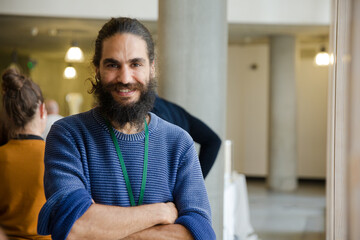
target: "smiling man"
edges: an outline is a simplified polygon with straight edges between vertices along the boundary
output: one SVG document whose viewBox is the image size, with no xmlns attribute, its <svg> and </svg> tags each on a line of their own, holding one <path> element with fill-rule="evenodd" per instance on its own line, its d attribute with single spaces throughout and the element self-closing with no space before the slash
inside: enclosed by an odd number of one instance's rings
<svg viewBox="0 0 360 240">
<path fill-rule="evenodd" d="M 191 137 L 182 129 L 163 120 L 151 112 L 155 98 L 155 88 L 154 45 L 150 33 L 137 19 L 121 18 L 113 18 L 101 28 L 96 41 L 93 62 L 96 72 L 92 90 L 97 100 L 99 106 L 87 112 L 61 119 L 53 125 L 47 138 L 45 154 L 45 192 L 47 200 L 39 215 L 38 230 L 39 234 L 51 234 L 53 239 L 203 239 L 210 240 L 216 238 L 211 225 L 210 207 L 196 151 Z"/>
</svg>

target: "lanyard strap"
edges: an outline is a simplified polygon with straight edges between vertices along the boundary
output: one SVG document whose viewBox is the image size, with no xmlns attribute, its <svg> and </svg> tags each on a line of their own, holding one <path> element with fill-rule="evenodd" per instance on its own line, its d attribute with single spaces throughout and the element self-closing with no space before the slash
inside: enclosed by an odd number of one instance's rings
<svg viewBox="0 0 360 240">
<path fill-rule="evenodd" d="M 128 193 L 130 200 L 131 206 L 136 206 L 129 178 L 127 172 L 125 164 L 119 145 L 116 137 L 112 127 L 108 121 L 106 121 L 107 126 L 114 144 L 116 149 L 117 154 L 120 162 L 123 174 L 125 180 Z M 138 205 L 142 205 L 145 190 L 146 184 L 147 173 L 148 157 L 148 147 L 149 139 L 148 126 L 145 118 L 145 140 L 144 157 L 144 161 L 143 172 L 142 181 Z"/>
</svg>

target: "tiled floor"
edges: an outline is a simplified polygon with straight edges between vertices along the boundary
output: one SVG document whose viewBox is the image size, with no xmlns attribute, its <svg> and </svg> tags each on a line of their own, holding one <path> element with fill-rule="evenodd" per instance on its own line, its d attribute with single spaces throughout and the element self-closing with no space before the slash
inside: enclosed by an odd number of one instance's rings
<svg viewBox="0 0 360 240">
<path fill-rule="evenodd" d="M 324 181 L 300 181 L 298 189 L 291 193 L 281 193 L 271 191 L 266 188 L 265 180 L 261 179 L 247 179 L 248 196 L 249 200 L 251 224 L 255 230 L 256 235 L 262 240 L 325 240 L 325 205 L 326 201 L 325 196 L 325 185 Z"/>
</svg>

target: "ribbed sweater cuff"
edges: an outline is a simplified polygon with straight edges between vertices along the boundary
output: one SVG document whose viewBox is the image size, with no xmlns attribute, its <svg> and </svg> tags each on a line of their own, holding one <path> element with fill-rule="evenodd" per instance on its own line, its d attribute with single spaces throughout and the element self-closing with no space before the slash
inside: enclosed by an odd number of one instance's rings
<svg viewBox="0 0 360 240">
<path fill-rule="evenodd" d="M 189 214 L 180 217 L 176 220 L 175 224 L 180 224 L 187 228 L 191 233 L 194 239 L 197 240 L 215 240 L 216 236 L 213 230 L 210 222 L 206 219 L 198 214 L 194 213 L 187 213 Z"/>
<path fill-rule="evenodd" d="M 54 217 L 50 220 L 50 216 L 43 216 L 49 222 L 39 221 L 38 230 L 39 234 L 47 234 L 51 233 L 52 239 L 57 240 L 61 240 L 66 239 L 75 221 L 83 215 L 91 205 L 92 203 L 91 197 L 85 189 L 78 189 L 68 195 L 58 208 Z"/>
</svg>

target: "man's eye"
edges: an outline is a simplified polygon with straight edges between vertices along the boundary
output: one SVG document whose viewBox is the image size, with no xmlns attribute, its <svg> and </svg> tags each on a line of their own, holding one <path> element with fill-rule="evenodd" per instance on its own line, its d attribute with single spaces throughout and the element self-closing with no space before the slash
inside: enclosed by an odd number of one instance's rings
<svg viewBox="0 0 360 240">
<path fill-rule="evenodd" d="M 135 67 L 140 67 L 142 65 L 138 63 L 133 63 L 132 66 Z"/>
<path fill-rule="evenodd" d="M 118 68 L 118 64 L 107 64 L 107 67 L 110 68 Z"/>
</svg>

